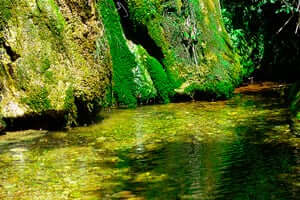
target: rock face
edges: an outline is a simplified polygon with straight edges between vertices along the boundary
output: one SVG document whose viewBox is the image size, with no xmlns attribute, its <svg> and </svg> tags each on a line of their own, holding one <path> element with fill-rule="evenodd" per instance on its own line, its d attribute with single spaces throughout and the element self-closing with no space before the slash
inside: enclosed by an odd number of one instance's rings
<svg viewBox="0 0 300 200">
<path fill-rule="evenodd" d="M 156 53 L 154 48 L 146 44 L 147 48 L 152 55 L 158 59 L 163 66 L 173 87 L 177 93 L 183 93 L 192 95 L 198 92 L 203 93 L 210 93 L 219 96 L 224 96 L 229 97 L 231 93 L 240 80 L 241 68 L 238 60 L 238 56 L 232 52 L 231 44 L 221 19 L 219 0 L 168 0 L 162 1 L 150 0 L 130 0 L 128 3 L 130 18 L 133 24 L 133 33 L 139 33 L 139 29 L 144 29 L 155 45 L 161 52 L 161 54 Z M 140 41 L 143 46 L 143 37 Z"/>
<path fill-rule="evenodd" d="M 120 105 L 134 107 L 138 104 L 157 102 L 168 103 L 176 94 L 192 96 L 196 95 L 207 94 L 218 97 L 229 97 L 234 88 L 240 82 L 240 71 L 239 58 L 232 50 L 231 45 L 221 20 L 219 0 L 131 0 L 127 1 L 111 0 L 0 0 L 0 115 L 6 121 L 11 121 L 20 118 L 47 116 L 71 125 L 76 123 L 78 116 L 95 111 L 101 106 Z M 1 127 L 5 124 L 0 121 Z"/>
<path fill-rule="evenodd" d="M 148 100 L 153 97 L 163 102 L 169 102 L 169 98 L 177 94 L 193 96 L 202 94 L 220 97 L 229 97 L 235 86 L 240 82 L 241 68 L 239 62 L 239 58 L 232 50 L 231 43 L 225 30 L 221 20 L 219 0 L 168 0 L 164 1 L 150 0 L 131 0 L 127 1 L 115 0 L 104 0 L 98 2 L 99 10 L 103 19 L 111 50 L 112 59 L 114 72 L 113 76 L 114 86 L 113 91 L 119 103 L 127 105 L 136 105 L 137 102 Z M 153 93 L 149 96 L 137 83 L 134 72 L 138 64 L 133 53 L 128 46 L 126 40 L 130 40 L 139 45 L 139 49 L 143 48 L 148 52 L 143 57 L 152 56 L 146 59 L 145 74 L 149 73 L 155 87 L 159 91 L 156 95 Z M 119 15 L 117 13 L 115 7 L 118 7 Z"/>
<path fill-rule="evenodd" d="M 62 117 L 67 117 L 69 122 L 74 122 L 79 108 L 91 112 L 104 96 L 106 88 L 110 84 L 111 65 L 109 49 L 104 35 L 102 22 L 97 17 L 94 4 L 90 4 L 84 0 L 71 1 L 67 0 L 1 0 L 0 65 L 0 95 L 1 99 L 0 112 L 4 118 L 15 118 L 36 115 L 51 115 L 55 118 Z"/>
</svg>

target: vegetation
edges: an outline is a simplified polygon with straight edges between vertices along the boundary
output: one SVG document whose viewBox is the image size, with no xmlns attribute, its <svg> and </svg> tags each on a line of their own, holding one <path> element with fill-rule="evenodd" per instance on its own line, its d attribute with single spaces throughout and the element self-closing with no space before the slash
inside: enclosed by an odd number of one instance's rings
<svg viewBox="0 0 300 200">
<path fill-rule="evenodd" d="M 0 27 L 0 40 L 1 96 L 5 97 L 1 103 L 0 112 L 4 118 L 12 118 L 29 114 L 54 113 L 64 114 L 69 124 L 75 124 L 81 113 L 94 113 L 102 106 L 116 106 L 133 108 L 140 104 L 167 103 L 178 97 L 198 99 L 222 99 L 232 97 L 234 89 L 250 76 L 264 79 L 267 74 L 277 80 L 290 81 L 298 80 L 299 65 L 299 41 L 294 33 L 297 26 L 298 6 L 295 1 L 287 2 L 278 0 L 252 1 L 222 0 L 222 9 L 218 0 L 115 0 L 90 1 L 80 0 L 76 1 L 34 0 L 25 1 L 1 0 L 0 9 L 1 16 Z M 298 110 L 298 103 L 293 103 L 292 110 Z M 122 3 L 122 9 L 116 8 Z M 273 23 L 274 16 L 278 23 Z M 31 48 L 37 53 L 32 54 Z M 292 74 L 292 79 L 286 76 Z"/>
<path fill-rule="evenodd" d="M 21 100 L 25 103 L 35 112 L 43 114 L 43 112 L 50 110 L 51 110 L 51 105 L 50 101 L 48 97 L 49 94 L 46 88 L 35 88 L 32 92 L 29 97 L 25 97 Z"/>
<path fill-rule="evenodd" d="M 79 112 L 87 113 L 95 111 L 105 94 L 106 89 L 109 83 L 109 75 L 111 71 L 109 48 L 102 48 L 101 53 L 97 54 L 96 41 L 101 40 L 104 47 L 107 42 L 103 34 L 104 28 L 99 26 L 95 13 L 91 13 L 91 8 L 87 1 L 81 0 L 76 2 L 47 0 L 22 0 L 18 1 L 10 0 L 0 0 L 1 21 L 0 36 L 0 70 L 1 74 L 0 83 L 1 87 L 0 94 L 3 98 L 0 107 L 0 114 L 6 119 L 16 120 L 25 116 L 37 116 L 36 121 L 46 116 L 55 116 L 59 122 L 65 116 L 67 124 L 76 124 Z"/>
<path fill-rule="evenodd" d="M 142 62 L 146 67 L 149 72 L 154 84 L 155 88 L 157 89 L 158 95 L 162 102 L 165 103 L 169 103 L 169 97 L 173 95 L 174 92 L 171 84 L 165 71 L 164 70 L 162 65 L 153 57 L 149 55 L 148 54 L 140 45 L 138 48 L 138 52 L 141 56 Z"/>
<path fill-rule="evenodd" d="M 10 10 L 12 5 L 12 1 L 10 0 L 0 0 L 0 31 L 2 30 L 8 20 L 10 19 L 11 15 L 11 14 Z M 1 34 L 0 37 L 1 39 Z"/>
<path fill-rule="evenodd" d="M 289 97 L 291 104 L 291 110 L 293 115 L 299 120 L 300 120 L 300 82 L 298 82 L 292 86 L 290 93 L 290 99 Z"/>
<path fill-rule="evenodd" d="M 252 1 L 242 0 L 244 1 L 234 0 L 221 0 L 222 8 L 222 13 L 224 20 L 225 26 L 231 37 L 235 50 L 241 57 L 241 63 L 244 67 L 244 77 L 249 77 L 255 70 L 256 72 L 254 75 L 258 78 L 263 79 L 287 81 L 292 81 L 300 79 L 295 75 L 300 73 L 299 64 L 299 46 L 300 42 L 297 34 L 299 26 L 298 23 L 299 10 L 297 1 L 267 0 L 260 1 L 256 0 Z"/>
<path fill-rule="evenodd" d="M 200 92 L 212 94 L 217 97 L 227 97 L 231 96 L 233 90 L 240 82 L 241 78 L 241 67 L 240 67 L 237 54 L 232 52 L 231 43 L 223 27 L 222 20 L 217 8 L 219 4 L 213 0 L 199 2 L 198 0 L 186 1 L 171 0 L 169 1 L 158 1 L 134 0 L 128 2 L 131 23 L 133 23 L 133 29 L 132 34 L 139 35 L 139 30 L 145 29 L 147 34 L 155 43 L 151 46 L 156 46 L 161 51 L 162 56 L 151 52 L 151 47 L 146 48 L 147 45 L 140 41 L 147 51 L 160 62 L 164 68 L 170 81 L 170 86 L 182 93 L 190 94 Z M 193 85 L 186 90 L 184 89 L 188 85 Z"/>
<path fill-rule="evenodd" d="M 123 35 L 122 28 L 120 22 L 120 18 L 118 14 L 113 0 L 102 0 L 104 1 L 99 1 L 98 6 L 99 12 L 102 17 L 109 43 L 112 58 L 113 68 L 113 92 L 116 96 L 117 102 L 124 105 L 128 105 L 130 107 L 135 107 L 137 103 L 137 100 L 134 94 L 135 92 L 135 84 L 133 81 L 133 74 L 132 70 L 136 65 L 135 59 L 133 55 L 130 51 L 127 45 L 126 40 Z"/>
<path fill-rule="evenodd" d="M 235 199 L 296 199 L 300 184 L 298 179 L 299 169 L 300 103 L 300 62 L 299 18 L 300 0 L 221 0 L 222 8 L 219 0 L 0 0 L 0 199 L 164 199 L 213 199 L 218 200 Z M 245 79 L 274 80 L 278 83 L 268 81 L 248 84 Z M 140 105 L 160 103 L 166 105 L 152 105 L 131 109 L 113 109 L 118 108 L 135 108 Z"/>
</svg>

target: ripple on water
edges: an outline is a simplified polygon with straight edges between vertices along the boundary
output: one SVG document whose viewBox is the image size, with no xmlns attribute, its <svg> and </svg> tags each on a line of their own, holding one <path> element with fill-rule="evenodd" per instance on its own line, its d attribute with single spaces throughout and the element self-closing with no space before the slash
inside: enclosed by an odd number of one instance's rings
<svg viewBox="0 0 300 200">
<path fill-rule="evenodd" d="M 280 102 L 276 96 L 265 96 L 260 93 L 250 94 L 237 94 L 232 100 L 215 102 L 193 102 L 139 107 L 135 110 L 116 110 L 100 113 L 104 117 L 101 122 L 87 127 L 81 127 L 73 129 L 68 132 L 52 132 L 40 135 L 31 134 L 22 136 L 0 137 L 0 199 L 165 199 L 229 199 L 259 199 L 296 199 L 299 189 L 299 140 L 290 136 L 287 108 Z"/>
</svg>

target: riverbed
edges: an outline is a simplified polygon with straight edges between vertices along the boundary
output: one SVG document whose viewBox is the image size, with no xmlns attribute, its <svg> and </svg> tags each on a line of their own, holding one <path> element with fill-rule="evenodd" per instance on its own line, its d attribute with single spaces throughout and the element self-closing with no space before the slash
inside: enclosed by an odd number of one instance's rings
<svg viewBox="0 0 300 200">
<path fill-rule="evenodd" d="M 289 126 L 289 111 L 281 97 L 280 86 L 276 85 L 258 85 L 237 90 L 233 98 L 229 100 L 208 102 L 204 101 L 176 103 L 161 105 L 142 106 L 135 109 L 111 109 L 103 110 L 92 125 L 71 129 L 67 131 L 48 132 L 44 131 L 26 131 L 0 136 L 0 199 L 25 199 L 31 200 L 40 199 L 44 200 L 49 199 L 153 199 L 171 200 L 176 199 L 227 200 L 293 200 L 299 198 L 299 166 L 300 162 L 299 147 L 299 139 L 292 136 Z"/>
</svg>

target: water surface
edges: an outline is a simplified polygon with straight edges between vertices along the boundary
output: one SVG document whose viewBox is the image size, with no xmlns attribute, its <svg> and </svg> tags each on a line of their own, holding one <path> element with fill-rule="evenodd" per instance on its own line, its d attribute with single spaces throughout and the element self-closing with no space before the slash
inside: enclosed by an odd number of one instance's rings
<svg viewBox="0 0 300 200">
<path fill-rule="evenodd" d="M 279 97 L 272 89 L 268 88 L 265 92 L 257 91 L 237 94 L 231 100 L 214 102 L 193 102 L 139 107 L 134 110 L 116 110 L 104 111 L 99 115 L 104 118 L 92 126 L 76 128 L 66 132 L 52 132 L 44 133 L 28 131 L 21 133 L 11 133 L 0 137 L 0 199 L 122 199 L 165 199 L 242 200 L 266 200 L 270 199 L 279 200 L 293 200 L 299 198 L 299 168 L 300 160 L 298 144 L 299 140 L 292 137 L 289 129 L 288 110 Z"/>
</svg>

